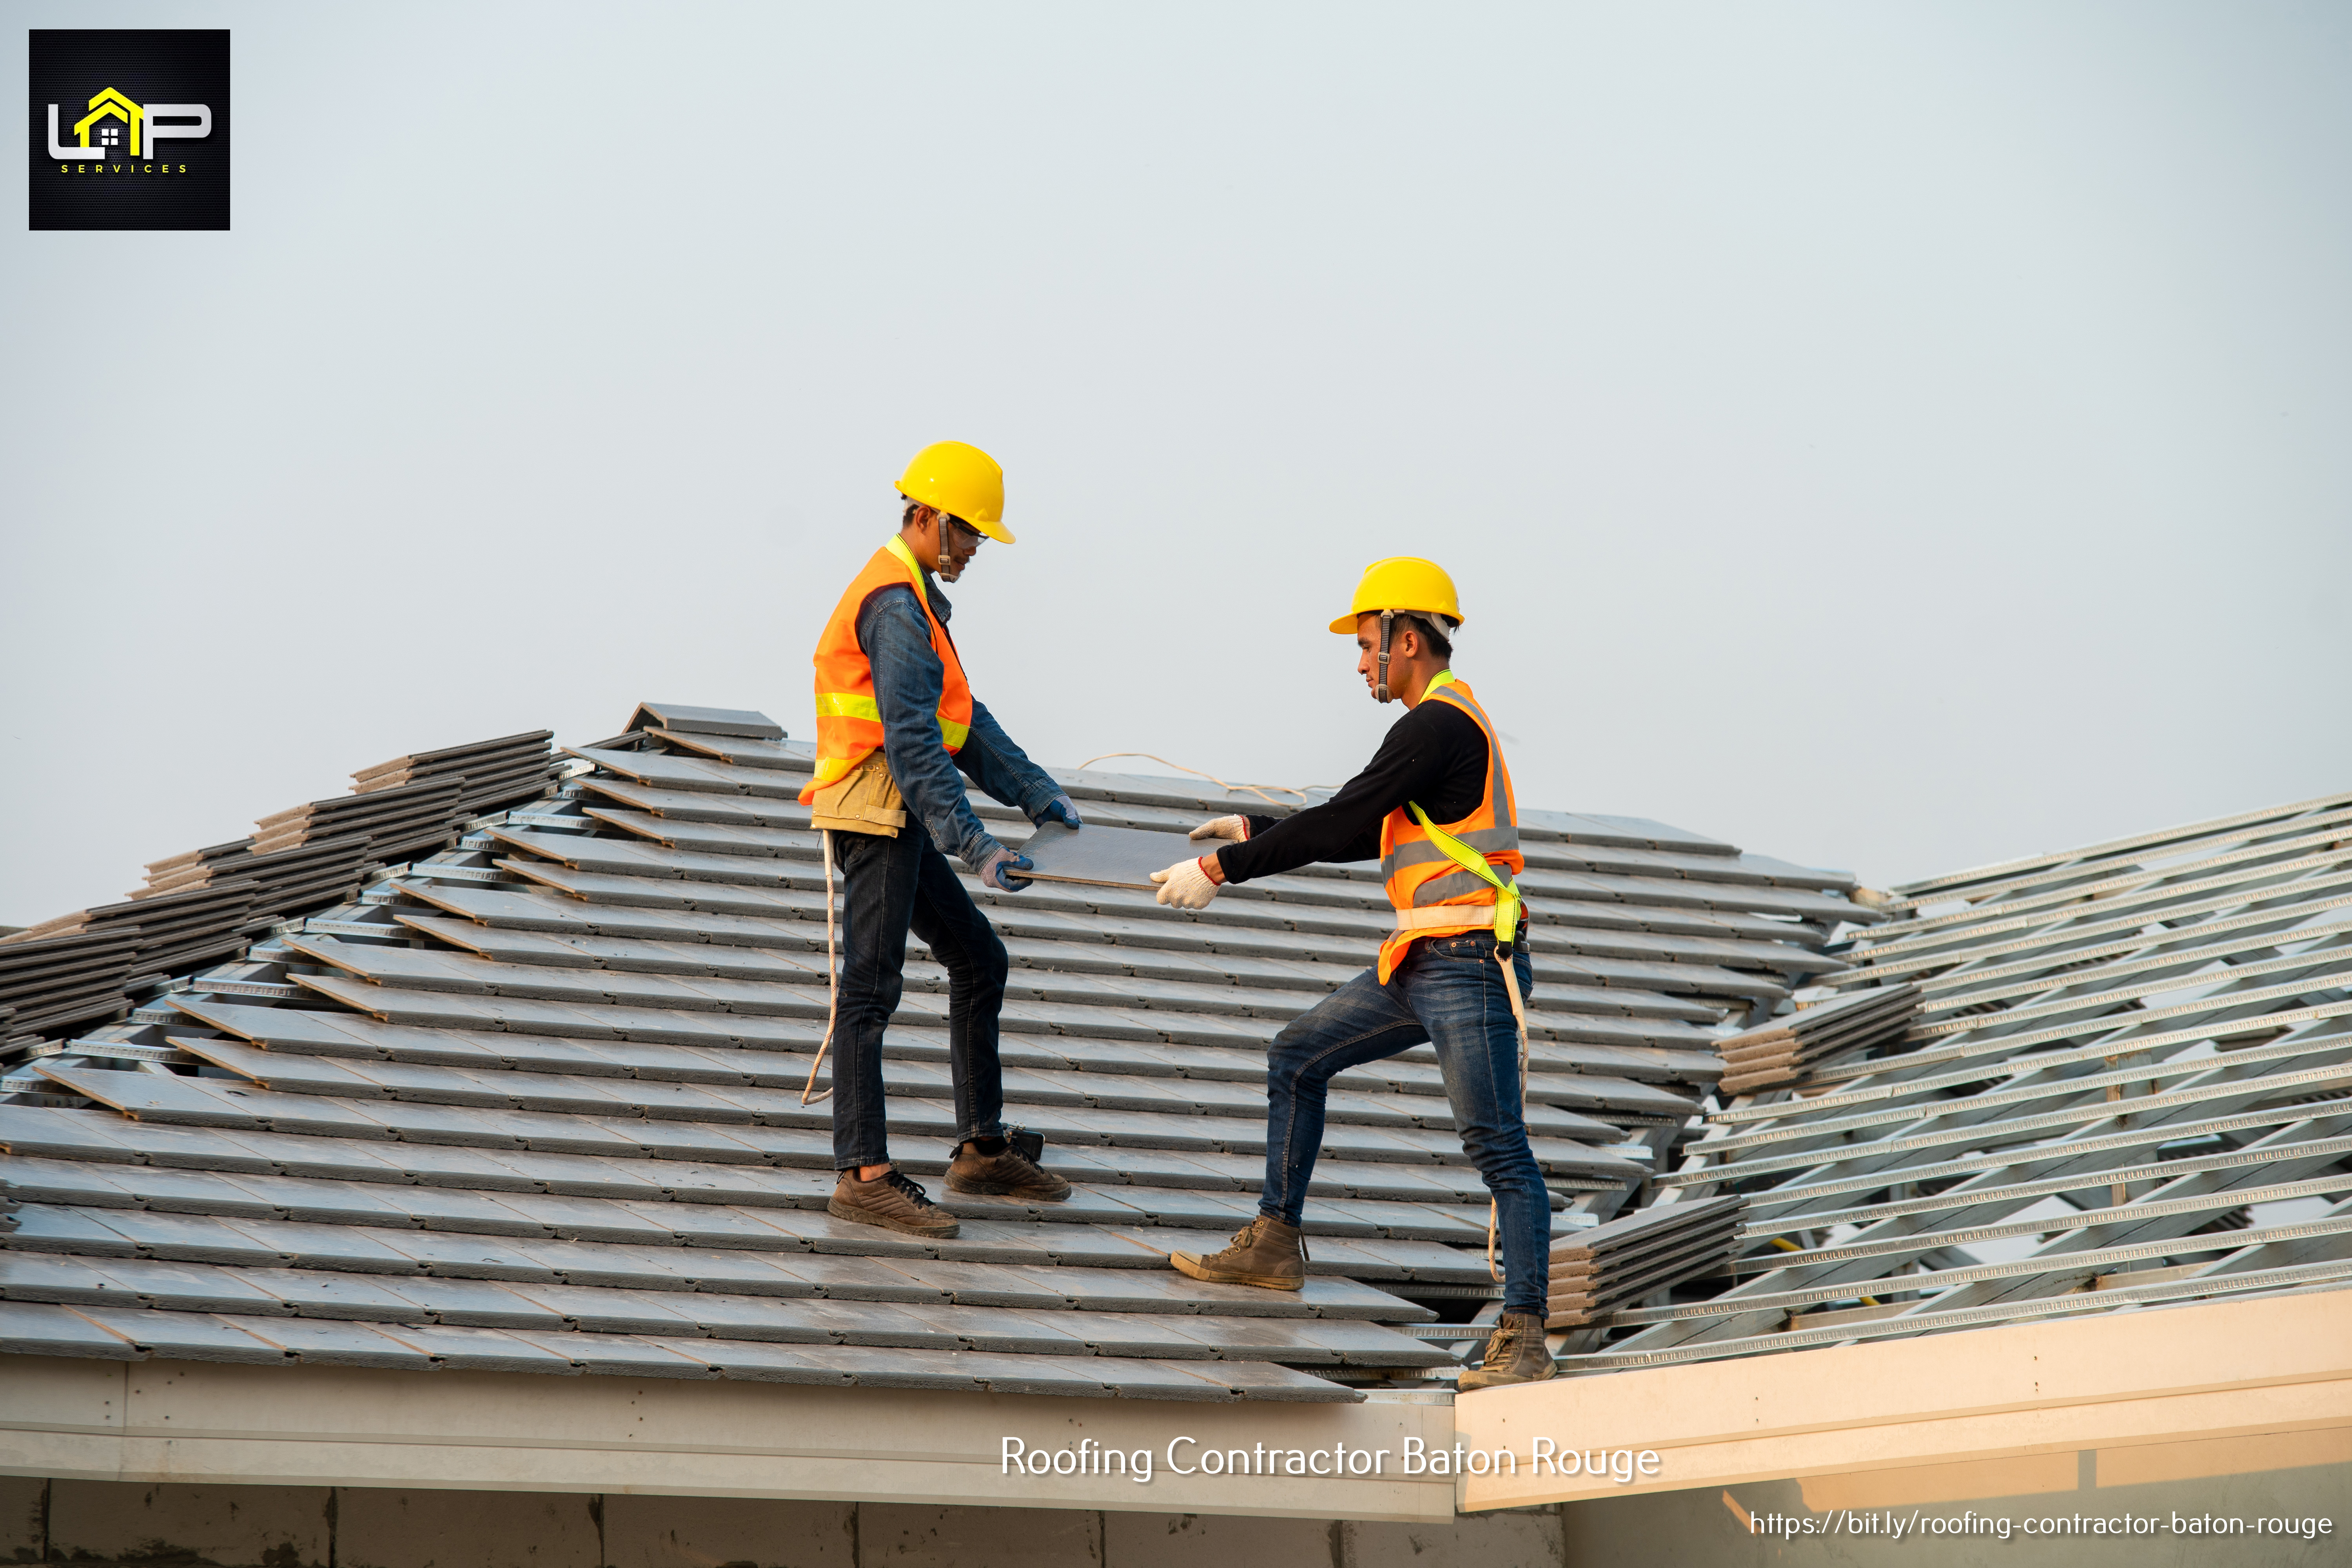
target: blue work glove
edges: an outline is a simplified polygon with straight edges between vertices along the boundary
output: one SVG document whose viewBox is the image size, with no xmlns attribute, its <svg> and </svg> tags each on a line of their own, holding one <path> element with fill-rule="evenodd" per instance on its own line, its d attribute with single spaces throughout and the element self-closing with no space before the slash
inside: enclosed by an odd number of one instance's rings
<svg viewBox="0 0 2352 1568">
<path fill-rule="evenodd" d="M 1055 797 L 1045 806 L 1035 820 L 1035 825 L 1041 826 L 1049 821 L 1058 821 L 1074 830 L 1083 827 L 1082 820 L 1069 796 L 1063 795 Z"/>
<path fill-rule="evenodd" d="M 1034 868 L 1034 862 L 1028 858 L 1000 846 L 991 853 L 979 870 L 978 875 L 983 885 L 999 891 L 1018 892 L 1031 886 L 1029 881 L 1013 875 L 1015 871 Z"/>
</svg>

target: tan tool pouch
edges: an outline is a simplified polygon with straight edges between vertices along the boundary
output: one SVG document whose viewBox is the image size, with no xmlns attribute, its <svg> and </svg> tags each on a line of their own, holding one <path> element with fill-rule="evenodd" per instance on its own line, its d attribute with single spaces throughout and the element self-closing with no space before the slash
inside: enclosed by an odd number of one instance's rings
<svg viewBox="0 0 2352 1568">
<path fill-rule="evenodd" d="M 889 773 L 883 752 L 877 749 L 840 781 L 817 792 L 813 800 L 813 826 L 819 829 L 895 837 L 908 822 L 903 798 Z"/>
</svg>

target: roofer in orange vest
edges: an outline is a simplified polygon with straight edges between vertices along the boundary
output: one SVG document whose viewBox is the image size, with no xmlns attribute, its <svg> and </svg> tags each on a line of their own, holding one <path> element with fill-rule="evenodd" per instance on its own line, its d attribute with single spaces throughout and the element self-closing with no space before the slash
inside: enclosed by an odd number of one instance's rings
<svg viewBox="0 0 2352 1568">
<path fill-rule="evenodd" d="M 958 581 L 986 537 L 1010 545 L 1015 537 L 1003 525 L 1003 471 L 986 453 L 958 441 L 926 447 L 901 476 L 902 523 L 848 586 L 825 626 L 814 653 L 817 756 L 813 781 L 800 793 L 843 880 L 844 945 L 829 1034 L 835 1051 L 833 1130 L 838 1183 L 827 1208 L 835 1216 L 929 1237 L 954 1237 L 959 1225 L 888 1157 L 882 1062 L 884 1029 L 900 1002 L 908 933 L 920 938 L 949 973 L 949 1047 L 958 1142 L 945 1177 L 950 1192 L 1062 1201 L 1070 1188 L 1006 1142 L 997 1027 L 1009 966 L 1005 948 L 946 858 L 954 853 L 987 889 L 1012 894 L 1030 885 L 1015 874 L 1032 864 L 988 834 L 968 799 L 966 778 L 1032 819 L 1081 825 L 1062 787 L 1027 757 L 972 694 L 948 625 L 952 611 L 938 583 Z"/>
<path fill-rule="evenodd" d="M 1217 1254 L 1172 1253 L 1173 1267 L 1201 1281 L 1298 1289 L 1307 1271 L 1301 1220 L 1322 1138 L 1328 1086 L 1335 1073 L 1433 1043 L 1455 1125 L 1493 1199 L 1489 1267 L 1498 1240 L 1505 1302 L 1481 1366 L 1460 1378 L 1463 1390 L 1550 1378 L 1555 1368 L 1546 1340 L 1550 1198 L 1529 1145 L 1523 1114 L 1524 999 L 1532 984 L 1517 875 L 1523 870 L 1510 779 L 1495 726 L 1468 687 L 1451 672 L 1452 638 L 1462 619 L 1451 577 L 1429 561 L 1391 557 L 1366 569 L 1349 610 L 1329 629 L 1356 637 L 1360 672 L 1378 700 L 1406 706 L 1369 765 L 1327 801 L 1286 817 L 1227 816 L 1195 827 L 1192 838 L 1224 840 L 1214 851 L 1153 874 L 1161 904 L 1202 910 L 1223 887 L 1319 861 L 1379 859 L 1395 920 L 1374 965 L 1279 1031 L 1269 1052 L 1265 1177 L 1257 1216 Z"/>
</svg>

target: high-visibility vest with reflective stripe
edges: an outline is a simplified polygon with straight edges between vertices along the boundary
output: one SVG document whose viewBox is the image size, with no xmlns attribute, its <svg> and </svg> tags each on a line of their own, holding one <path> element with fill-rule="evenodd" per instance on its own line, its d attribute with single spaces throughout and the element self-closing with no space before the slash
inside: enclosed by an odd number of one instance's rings
<svg viewBox="0 0 2352 1568">
<path fill-rule="evenodd" d="M 824 629 L 814 657 L 818 754 L 813 779 L 798 795 L 803 804 L 812 804 L 816 792 L 844 778 L 883 744 L 884 731 L 875 695 L 872 667 L 857 638 L 856 621 L 864 604 L 877 590 L 894 585 L 910 585 L 929 623 L 932 646 L 944 672 L 937 718 L 945 750 L 952 755 L 966 742 L 973 710 L 971 692 L 954 645 L 929 602 L 920 569 L 903 541 L 894 536 L 885 542 L 845 592 Z"/>
<path fill-rule="evenodd" d="M 1381 872 L 1390 901 L 1402 918 L 1411 910 L 1410 925 L 1402 924 L 1385 939 L 1379 956 L 1378 980 L 1384 984 L 1414 940 L 1493 928 L 1499 892 L 1495 884 L 1457 864 L 1407 808 L 1391 811 L 1383 821 Z M 1489 748 L 1486 774 L 1475 809 L 1458 821 L 1435 826 L 1479 854 L 1503 881 L 1514 881 L 1526 864 L 1519 848 L 1514 794 L 1496 731 L 1467 687 L 1448 670 L 1433 679 L 1422 700 L 1447 702 L 1473 717 L 1484 732 Z M 1428 911 L 1461 910 L 1459 921 Z"/>
</svg>

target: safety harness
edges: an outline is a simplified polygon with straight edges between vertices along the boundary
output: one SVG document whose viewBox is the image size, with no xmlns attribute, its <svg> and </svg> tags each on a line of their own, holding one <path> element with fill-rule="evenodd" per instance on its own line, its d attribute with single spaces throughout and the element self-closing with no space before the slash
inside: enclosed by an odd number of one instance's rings
<svg viewBox="0 0 2352 1568">
<path fill-rule="evenodd" d="M 1449 858 L 1496 889 L 1496 916 L 1493 927 L 1496 960 L 1502 971 L 1518 1036 L 1519 1118 L 1524 1128 L 1529 1058 L 1528 1029 L 1514 963 L 1516 939 L 1523 910 L 1522 899 L 1515 882 L 1499 878 L 1483 855 L 1436 826 L 1417 803 L 1407 803 L 1409 810 L 1430 838 Z M 1499 1205 L 1491 1196 L 1487 1235 L 1487 1258 L 1491 1277 L 1499 1284 L 1505 1278 L 1496 1254 Z"/>
</svg>

